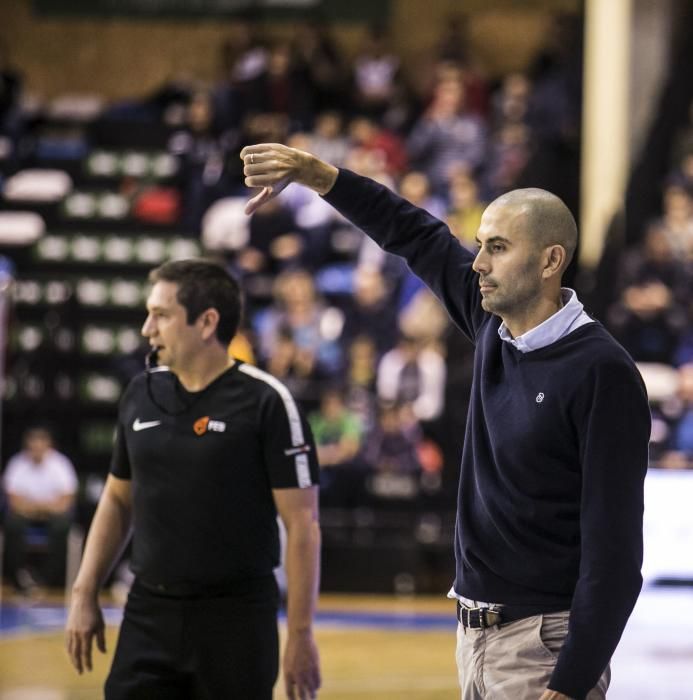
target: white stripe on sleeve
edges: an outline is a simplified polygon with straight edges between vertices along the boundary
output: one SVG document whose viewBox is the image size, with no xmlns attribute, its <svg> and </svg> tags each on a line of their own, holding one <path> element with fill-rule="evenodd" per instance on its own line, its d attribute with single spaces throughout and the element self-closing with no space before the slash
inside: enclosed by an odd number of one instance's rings
<svg viewBox="0 0 693 700">
<path fill-rule="evenodd" d="M 300 488 L 305 488 L 312 485 L 308 460 L 308 456 L 305 454 L 298 454 L 295 458 L 297 477 L 298 484 Z"/>
<path fill-rule="evenodd" d="M 286 411 L 289 424 L 292 446 L 297 447 L 305 445 L 305 440 L 299 412 L 296 403 L 289 391 L 281 382 L 271 375 L 251 365 L 243 364 L 238 369 L 242 372 L 266 383 L 276 390 L 282 400 Z M 312 485 L 307 454 L 296 454 L 295 461 L 297 481 L 300 488 L 304 488 Z"/>
</svg>

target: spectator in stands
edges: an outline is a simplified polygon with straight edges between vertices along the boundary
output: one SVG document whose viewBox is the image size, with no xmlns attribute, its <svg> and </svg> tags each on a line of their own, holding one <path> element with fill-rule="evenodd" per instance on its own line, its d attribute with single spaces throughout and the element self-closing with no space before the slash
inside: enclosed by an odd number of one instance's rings
<svg viewBox="0 0 693 700">
<path fill-rule="evenodd" d="M 243 72 L 238 63 L 241 56 L 243 42 L 252 41 L 245 29 L 236 27 L 237 36 L 223 41 L 219 51 L 219 74 L 218 79 L 213 89 L 213 99 L 216 113 L 220 122 L 231 128 L 241 128 L 244 107 L 243 100 L 243 82 L 248 79 L 240 77 Z M 253 70 L 262 71 L 266 62 L 266 50 L 258 45 L 255 57 L 255 68 L 250 70 L 252 75 Z"/>
<path fill-rule="evenodd" d="M 412 294 L 405 298 L 403 293 L 401 299 L 406 302 L 401 306 L 398 316 L 398 323 L 401 334 L 418 342 L 421 347 L 433 347 L 437 353 L 442 345 L 441 341 L 449 325 L 449 317 L 440 302 L 430 290 L 418 280 L 419 285 Z"/>
<path fill-rule="evenodd" d="M 267 208 L 266 212 L 258 211 L 252 216 L 249 223 L 249 244 L 237 255 L 237 264 L 246 273 L 265 273 L 274 276 L 290 265 L 299 263 L 304 246 L 303 238 L 297 229 L 294 216 L 282 198 L 274 202 L 274 206 Z"/>
<path fill-rule="evenodd" d="M 693 363 L 681 366 L 678 371 L 679 377 L 679 383 L 676 400 L 663 409 L 668 425 L 667 438 L 665 442 L 665 450 L 657 462 L 657 466 L 668 468 L 693 468 Z"/>
<path fill-rule="evenodd" d="M 387 281 L 380 269 L 370 266 L 358 266 L 353 273 L 353 295 L 348 299 L 345 311 L 345 319 L 342 342 L 348 346 L 358 337 L 365 335 L 372 339 L 379 357 L 391 348 L 397 335 L 397 322 L 396 307 L 393 303 L 393 297 Z"/>
<path fill-rule="evenodd" d="M 360 335 L 353 339 L 346 349 L 347 362 L 344 377 L 344 399 L 347 406 L 358 418 L 364 434 L 368 433 L 375 424 L 376 412 L 375 386 L 377 367 L 377 350 L 373 339 L 367 335 Z"/>
<path fill-rule="evenodd" d="M 357 507 L 363 504 L 365 475 L 366 468 L 359 456 L 362 447 L 363 429 L 358 416 L 346 406 L 343 393 L 340 388 L 333 386 L 324 391 L 320 403 L 320 409 L 309 416 L 309 421 L 314 434 L 321 470 L 320 477 L 320 496 L 321 506 L 346 508 Z"/>
<path fill-rule="evenodd" d="M 506 122 L 492 132 L 489 140 L 488 155 L 482 178 L 482 190 L 484 199 L 491 200 L 517 186 L 520 179 L 528 165 L 533 152 L 532 148 L 531 133 L 529 126 L 521 122 Z"/>
<path fill-rule="evenodd" d="M 436 56 L 439 60 L 456 64 L 464 65 L 470 60 L 469 41 L 468 31 L 469 27 L 468 17 L 461 15 L 451 15 L 446 18 L 439 30 L 437 43 L 435 47 Z"/>
<path fill-rule="evenodd" d="M 365 116 L 361 116 L 353 119 L 349 126 L 349 133 L 353 147 L 377 157 L 382 164 L 383 170 L 391 177 L 401 176 L 407 169 L 407 156 L 405 147 L 400 138 L 391 131 L 379 125 L 375 119 Z"/>
<path fill-rule="evenodd" d="M 531 84 L 528 77 L 522 73 L 511 73 L 503 78 L 500 88 L 495 94 L 492 101 L 492 128 L 498 128 L 505 124 L 527 123 L 531 94 Z"/>
<path fill-rule="evenodd" d="M 216 200 L 228 195 L 234 188 L 232 173 L 237 169 L 236 160 L 229 166 L 229 158 L 233 151 L 238 148 L 238 132 L 223 129 L 217 122 L 213 94 L 206 91 L 199 91 L 194 94 L 188 107 L 187 128 L 173 134 L 169 143 L 169 150 L 180 157 L 183 195 L 183 225 L 192 232 L 199 233 L 202 217 L 209 206 Z"/>
<path fill-rule="evenodd" d="M 375 387 L 377 374 L 378 352 L 374 339 L 366 333 L 355 336 L 348 344 L 346 350 L 346 361 L 345 378 L 347 402 L 351 409 L 355 409 L 356 404 L 361 405 L 360 397 L 365 394 L 371 402 L 375 394 Z M 373 411 L 372 406 L 365 411 L 357 411 L 361 417 L 361 422 L 366 430 L 372 425 Z"/>
<path fill-rule="evenodd" d="M 253 365 L 257 364 L 255 358 L 251 341 L 249 336 L 249 332 L 245 327 L 240 327 L 232 339 L 228 347 L 228 353 L 229 357 Z"/>
<path fill-rule="evenodd" d="M 319 404 L 322 388 L 329 378 L 325 371 L 320 367 L 313 352 L 298 345 L 290 328 L 284 325 L 279 327 L 275 333 L 271 355 L 263 363 L 266 369 L 286 386 L 306 412 L 315 410 Z"/>
<path fill-rule="evenodd" d="M 364 449 L 364 460 L 374 471 L 395 474 L 411 474 L 417 472 L 421 469 L 416 450 L 420 437 L 420 432 L 415 420 L 411 419 L 410 413 L 400 405 L 385 403 L 380 406 L 377 424 L 368 436 Z"/>
<path fill-rule="evenodd" d="M 531 155 L 526 180 L 520 179 L 510 187 L 522 187 L 528 185 L 547 188 L 563 199 L 572 211 L 579 209 L 579 183 L 582 89 L 582 25 L 579 15 L 558 14 L 554 19 L 552 27 L 545 34 L 546 46 L 536 57 L 527 72 L 532 85 L 527 123 L 530 129 Z M 514 126 L 503 140 L 512 140 L 517 144 L 523 138 L 520 126 Z"/>
<path fill-rule="evenodd" d="M 24 434 L 22 451 L 10 458 L 3 476 L 3 483 L 7 498 L 7 512 L 5 518 L 6 559 L 8 579 L 17 589 L 23 590 L 34 583 L 33 578 L 27 569 L 27 535 L 38 528 L 46 539 L 46 551 L 42 569 L 41 582 L 51 586 L 64 585 L 67 535 L 73 520 L 78 483 L 74 467 L 68 458 L 54 448 L 52 434 L 46 427 L 29 428 Z"/>
<path fill-rule="evenodd" d="M 326 24 L 314 21 L 302 24 L 298 27 L 293 45 L 299 69 L 299 73 L 312 87 L 314 94 L 316 111 L 342 109 L 348 106 L 345 102 L 346 86 L 346 69 L 340 52 Z"/>
<path fill-rule="evenodd" d="M 691 197 L 691 192 L 679 177 L 668 182 L 665 187 L 663 197 L 663 203 L 662 224 L 675 256 L 680 259 L 693 260 L 693 201 Z"/>
<path fill-rule="evenodd" d="M 375 387 L 378 355 L 376 346 L 372 336 L 365 334 L 361 334 L 352 339 L 348 347 L 348 361 L 346 371 L 346 381 L 348 386 L 362 388 L 370 393 L 374 393 Z"/>
<path fill-rule="evenodd" d="M 292 46 L 286 42 L 278 42 L 270 50 L 265 71 L 245 85 L 245 112 L 250 115 L 259 114 L 281 115 L 287 117 L 289 132 L 308 129 L 311 125 L 315 111 L 315 96 L 312 84 L 301 73 Z"/>
<path fill-rule="evenodd" d="M 407 142 L 408 153 L 414 166 L 427 174 L 431 183 L 433 192 L 445 196 L 453 172 L 462 166 L 471 172 L 481 165 L 485 156 L 486 135 L 483 121 L 466 110 L 464 85 L 460 77 L 441 80 L 435 87 L 432 103 L 412 129 Z"/>
<path fill-rule="evenodd" d="M 530 99 L 529 122 L 539 139 L 550 148 L 574 145 L 579 138 L 581 110 L 582 86 L 582 29 L 579 18 L 575 15 L 559 14 L 553 18 L 553 26 L 545 35 L 546 43 L 542 51 L 538 53 L 528 71 L 533 87 Z"/>
<path fill-rule="evenodd" d="M 438 218 L 444 218 L 446 207 L 444 199 L 431 193 L 429 178 L 424 173 L 417 171 L 408 171 L 401 179 L 399 185 L 399 191 L 400 195 Z"/>
<path fill-rule="evenodd" d="M 436 56 L 439 61 L 437 72 L 446 71 L 458 71 L 464 84 L 468 110 L 482 117 L 486 115 L 488 108 L 488 88 L 473 54 L 469 49 L 471 44 L 468 16 L 453 15 L 447 18 L 440 31 L 440 38 L 436 47 Z"/>
<path fill-rule="evenodd" d="M 642 247 L 634 249 L 623 261 L 620 285 L 620 297 L 609 310 L 608 316 L 611 327 L 617 338 L 636 360 L 670 363 L 687 322 L 687 316 L 684 302 L 689 294 L 685 269 L 675 255 L 670 236 L 660 222 L 654 222 L 649 226 Z"/>
<path fill-rule="evenodd" d="M 341 164 L 345 162 L 349 146 L 349 140 L 344 134 L 344 121 L 341 113 L 337 111 L 324 111 L 317 114 L 313 130 L 309 138 L 311 146 L 316 153 L 329 154 L 332 159 Z"/>
<path fill-rule="evenodd" d="M 344 167 L 377 180 L 391 187 L 395 187 L 395 178 L 391 175 L 385 152 L 381 149 L 371 149 L 352 142 L 345 161 Z"/>
<path fill-rule="evenodd" d="M 266 69 L 268 61 L 268 52 L 264 41 L 257 31 L 256 25 L 249 21 L 241 21 L 234 24 L 231 28 L 231 37 L 222 45 L 223 61 L 231 82 L 238 85 L 243 85 L 259 77 Z"/>
<path fill-rule="evenodd" d="M 276 306 L 255 319 L 260 345 L 261 356 L 265 359 L 271 358 L 276 349 L 276 341 L 280 332 L 289 335 L 295 346 L 306 359 L 306 363 L 324 372 L 333 373 L 337 372 L 341 366 L 341 352 L 337 340 L 342 331 L 343 316 L 336 308 L 326 306 L 318 296 L 312 277 L 308 271 L 301 269 L 285 271 L 278 276 L 275 285 Z"/>
<path fill-rule="evenodd" d="M 445 218 L 451 231 L 468 250 L 473 250 L 477 247 L 475 240 L 483 211 L 486 207 L 486 203 L 480 200 L 478 183 L 472 174 L 463 171 L 452 175 L 449 191 L 449 210 Z"/>
<path fill-rule="evenodd" d="M 684 257 L 663 220 L 654 220 L 649 223 L 642 242 L 626 252 L 621 261 L 621 274 L 620 283 L 622 287 L 654 281 L 662 283 L 670 289 L 676 302 L 686 304 L 690 297 L 690 273 Z"/>
<path fill-rule="evenodd" d="M 515 187 L 530 159 L 532 130 L 529 121 L 530 102 L 532 93 L 529 78 L 521 73 L 512 73 L 504 78 L 499 89 L 494 96 L 488 150 L 482 181 L 483 198 L 490 200 Z"/>
<path fill-rule="evenodd" d="M 693 150 L 682 155 L 678 167 L 675 171 L 675 174 L 687 192 L 693 192 Z M 691 149 L 693 149 L 693 144 L 691 144 Z"/>
<path fill-rule="evenodd" d="M 377 378 L 377 391 L 379 399 L 384 402 L 397 403 L 401 405 L 410 405 L 416 419 L 423 421 L 431 421 L 438 417 L 443 410 L 446 372 L 444 358 L 435 348 L 425 346 L 410 337 L 404 335 L 393 349 L 384 355 L 378 367 Z"/>
<path fill-rule="evenodd" d="M 388 49 L 385 32 L 380 27 L 372 27 L 368 32 L 353 64 L 353 73 L 352 77 L 353 85 L 353 105 L 357 113 L 369 116 L 376 120 L 382 117 L 396 97 L 400 75 L 400 58 Z"/>
<path fill-rule="evenodd" d="M 315 439 L 319 463 L 322 469 L 326 469 L 344 466 L 348 466 L 356 457 L 361 447 L 362 431 L 358 417 L 348 409 L 344 402 L 343 394 L 338 388 L 332 387 L 323 392 L 319 411 L 310 415 L 309 420 Z"/>
</svg>

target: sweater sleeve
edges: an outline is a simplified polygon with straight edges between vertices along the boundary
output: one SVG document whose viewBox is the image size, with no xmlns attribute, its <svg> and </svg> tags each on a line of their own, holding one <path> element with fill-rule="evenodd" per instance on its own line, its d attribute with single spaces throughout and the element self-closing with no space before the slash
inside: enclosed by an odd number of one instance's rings
<svg viewBox="0 0 693 700">
<path fill-rule="evenodd" d="M 572 603 L 568 635 L 562 648 L 548 688 L 581 700 L 597 682 L 610 660 L 641 589 L 642 541 L 644 482 L 648 461 L 648 444 L 650 433 L 650 416 L 647 396 L 641 377 L 631 362 L 625 361 L 603 363 L 597 367 L 594 381 L 582 384 L 591 388 L 576 405 L 582 472 L 580 568 Z"/>
<path fill-rule="evenodd" d="M 362 230 L 386 251 L 404 258 L 414 273 L 421 278 L 443 304 L 455 324 L 473 341 L 480 326 L 488 316 L 482 309 L 478 278 L 472 267 L 474 255 L 463 247 L 444 223 L 395 194 L 386 187 L 370 179 L 342 169 L 332 189 L 323 198 L 356 226 Z"/>
</svg>

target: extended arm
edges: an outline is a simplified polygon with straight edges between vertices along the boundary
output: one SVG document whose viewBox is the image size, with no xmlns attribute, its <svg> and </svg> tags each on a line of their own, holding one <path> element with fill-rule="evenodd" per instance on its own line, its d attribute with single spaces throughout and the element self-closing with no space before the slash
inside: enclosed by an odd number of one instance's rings
<svg viewBox="0 0 693 700">
<path fill-rule="evenodd" d="M 312 626 L 319 585 L 320 551 L 321 538 L 318 517 L 318 499 L 317 486 L 303 489 L 273 489 L 273 496 L 280 516 L 287 530 L 286 564 L 288 588 L 287 614 L 288 626 L 288 636 L 284 654 L 283 667 L 287 695 L 292 700 L 302 700 L 306 698 L 314 698 L 321 683 L 318 654 L 314 639 Z"/>
<path fill-rule="evenodd" d="M 131 527 L 131 482 L 109 475 L 90 528 L 81 565 L 73 587 L 65 637 L 67 650 L 71 661 L 79 673 L 92 668 L 91 657 L 92 642 L 95 636 L 100 651 L 105 652 L 104 622 L 98 603 L 98 593 L 100 588 L 129 538 Z"/>
<path fill-rule="evenodd" d="M 305 152 L 279 144 L 257 144 L 241 150 L 247 186 L 262 188 L 260 194 L 249 201 L 245 212 L 250 213 L 283 190 L 292 181 L 312 189 L 324 196 L 327 202 L 379 244 L 386 251 L 403 257 L 417 276 L 423 280 L 444 305 L 454 322 L 473 340 L 479 325 L 486 316 L 480 305 L 481 298 L 478 283 L 478 275 L 471 269 L 474 258 L 450 232 L 447 226 L 424 210 L 415 206 L 375 181 L 335 167 Z"/>
</svg>

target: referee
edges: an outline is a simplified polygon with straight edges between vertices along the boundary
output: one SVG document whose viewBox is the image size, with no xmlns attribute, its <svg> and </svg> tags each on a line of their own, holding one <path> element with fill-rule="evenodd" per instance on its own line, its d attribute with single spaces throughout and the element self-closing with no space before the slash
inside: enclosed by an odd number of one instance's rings
<svg viewBox="0 0 693 700">
<path fill-rule="evenodd" d="M 277 589 L 272 569 L 279 564 L 278 513 L 287 529 L 288 633 L 283 662 L 286 691 L 291 700 L 314 698 L 320 685 L 319 659 L 311 627 L 319 580 L 318 469 L 311 431 L 286 388 L 269 374 L 227 357 L 227 346 L 238 328 L 242 300 L 238 284 L 216 263 L 195 259 L 167 263 L 150 272 L 151 289 L 143 332 L 160 364 L 134 378 L 121 399 L 111 470 L 90 529 L 80 570 L 74 585 L 66 632 L 66 646 L 72 663 L 79 673 L 92 668 L 91 650 L 94 637 L 99 650 L 105 652 L 104 624 L 97 593 L 132 533 L 132 569 L 136 576 L 128 599 L 112 667 L 105 686 L 105 700 L 270 700 L 278 672 Z"/>
</svg>

